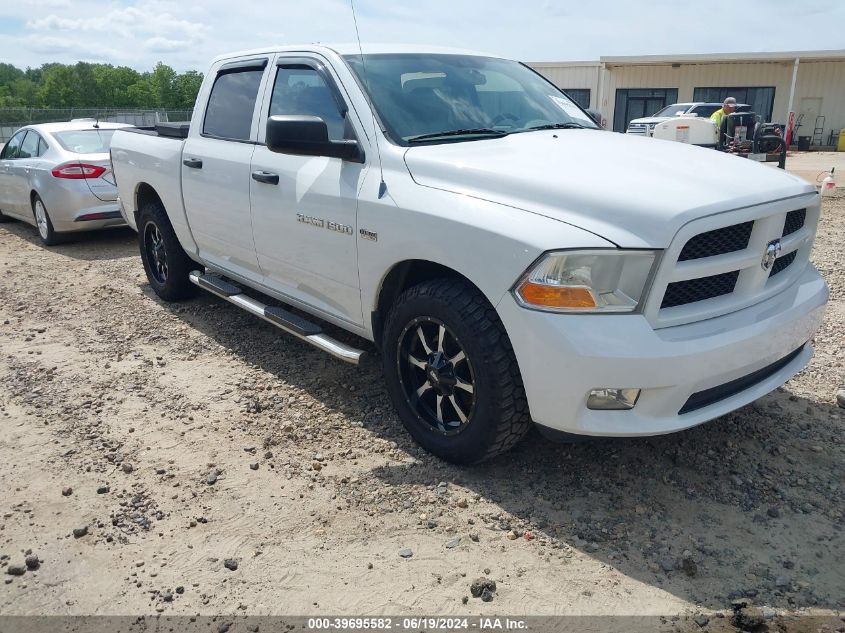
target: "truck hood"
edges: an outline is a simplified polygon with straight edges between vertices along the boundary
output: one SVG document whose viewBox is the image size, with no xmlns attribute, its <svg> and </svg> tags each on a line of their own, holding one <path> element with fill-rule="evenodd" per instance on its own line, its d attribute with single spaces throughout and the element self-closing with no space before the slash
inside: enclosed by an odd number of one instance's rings
<svg viewBox="0 0 845 633">
<path fill-rule="evenodd" d="M 502 138 L 412 147 L 405 152 L 405 162 L 416 184 L 499 203 L 552 218 L 585 229 L 623 247 L 666 248 L 681 226 L 692 220 L 717 213 L 814 192 L 812 185 L 775 167 L 712 150 L 679 143 L 593 130 L 556 130 L 513 134 Z"/>
</svg>

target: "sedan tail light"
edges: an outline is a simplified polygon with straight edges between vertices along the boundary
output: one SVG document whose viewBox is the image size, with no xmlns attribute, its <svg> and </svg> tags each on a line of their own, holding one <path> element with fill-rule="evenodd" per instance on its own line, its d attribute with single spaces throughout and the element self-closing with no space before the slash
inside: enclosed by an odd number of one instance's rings
<svg viewBox="0 0 845 633">
<path fill-rule="evenodd" d="M 100 166 L 81 163 L 68 163 L 56 166 L 51 172 L 54 177 L 69 179 L 91 179 L 98 178 L 104 174 L 106 169 Z"/>
</svg>

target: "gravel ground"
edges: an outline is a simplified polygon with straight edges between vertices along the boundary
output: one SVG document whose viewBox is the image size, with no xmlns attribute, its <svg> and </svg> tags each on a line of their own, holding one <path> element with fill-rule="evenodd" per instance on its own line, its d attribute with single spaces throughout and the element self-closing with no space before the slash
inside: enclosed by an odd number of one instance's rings
<svg viewBox="0 0 845 633">
<path fill-rule="evenodd" d="M 130 231 L 102 233 L 51 249 L 41 248 L 32 227 L 12 223 L 0 227 L 0 475 L 5 489 L 0 498 L 0 614 L 27 614 L 685 614 L 694 617 L 693 629 L 731 630 L 731 601 L 747 599 L 772 623 L 786 614 L 831 614 L 834 630 L 845 601 L 845 540 L 843 536 L 843 410 L 836 406 L 836 393 L 845 378 L 845 197 L 826 200 L 814 260 L 830 284 L 832 298 L 810 367 L 787 385 L 744 409 L 693 430 L 664 437 L 554 445 L 533 433 L 513 452 L 481 467 L 458 468 L 434 460 L 409 441 L 389 403 L 376 365 L 355 368 L 340 363 L 207 294 L 181 305 L 166 305 L 151 296 Z"/>
</svg>

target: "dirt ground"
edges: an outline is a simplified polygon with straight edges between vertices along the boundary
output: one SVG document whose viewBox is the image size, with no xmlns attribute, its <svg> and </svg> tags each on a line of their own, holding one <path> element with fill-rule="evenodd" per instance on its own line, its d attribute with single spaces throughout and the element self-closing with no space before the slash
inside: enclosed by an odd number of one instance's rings
<svg viewBox="0 0 845 633">
<path fill-rule="evenodd" d="M 746 597 L 769 618 L 782 613 L 837 614 L 845 605 L 845 541 L 843 537 L 844 411 L 834 398 L 845 377 L 845 197 L 826 201 L 813 260 L 831 285 L 831 301 L 810 367 L 776 392 L 737 412 L 698 428 L 664 437 L 554 445 L 533 433 L 513 452 L 479 468 L 457 468 L 432 459 L 410 441 L 392 410 L 374 362 L 358 368 L 339 363 L 208 294 L 179 305 L 165 305 L 152 296 L 139 261 L 134 234 L 127 230 L 98 234 L 47 250 L 39 245 L 34 228 L 16 223 L 0 226 L 0 580 L 0 614 L 692 614 L 699 628 L 723 630 L 713 612 L 729 610 L 734 599 Z M 497 581 L 490 603 L 471 596 L 470 584 L 481 575 Z"/>
</svg>

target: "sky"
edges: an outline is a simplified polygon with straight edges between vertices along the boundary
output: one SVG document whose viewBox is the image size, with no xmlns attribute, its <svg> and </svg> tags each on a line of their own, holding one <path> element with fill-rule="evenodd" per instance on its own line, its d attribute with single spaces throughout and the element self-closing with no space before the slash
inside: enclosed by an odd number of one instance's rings
<svg viewBox="0 0 845 633">
<path fill-rule="evenodd" d="M 373 43 L 414 43 L 470 49 L 526 61 L 597 60 L 600 56 L 831 49 L 845 47 L 845 0 L 648 0 L 637 2 L 633 0 L 416 0 L 412 1 L 354 0 L 362 41 Z M 275 44 L 354 42 L 356 37 L 349 0 L 206 0 L 194 3 L 163 0 L 0 0 L 0 60 L 22 68 L 50 62 L 101 62 L 147 70 L 160 60 L 181 71 L 194 69 L 203 71 L 213 57 L 224 53 Z"/>
</svg>

